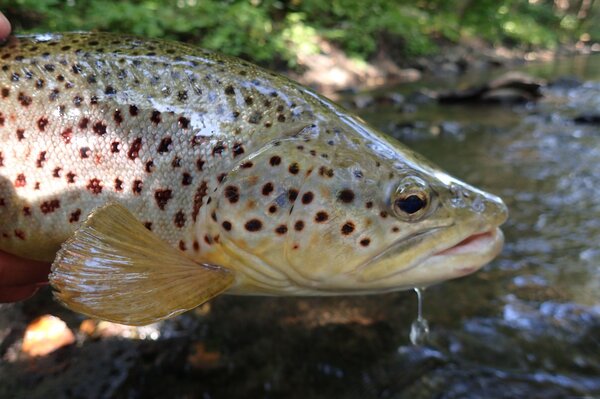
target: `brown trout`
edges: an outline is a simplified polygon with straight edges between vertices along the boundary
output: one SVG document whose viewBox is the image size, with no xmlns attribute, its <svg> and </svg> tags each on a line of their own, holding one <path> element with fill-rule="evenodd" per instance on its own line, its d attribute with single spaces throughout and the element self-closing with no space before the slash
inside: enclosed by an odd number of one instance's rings
<svg viewBox="0 0 600 399">
<path fill-rule="evenodd" d="M 188 310 L 221 293 L 269 295 L 341 295 L 385 292 L 429 285 L 473 272 L 499 254 L 504 239 L 498 227 L 507 217 L 506 207 L 499 198 L 452 178 L 396 141 L 370 128 L 365 122 L 297 83 L 241 60 L 178 43 L 111 34 L 71 33 L 11 37 L 0 49 L 0 249 L 27 258 L 54 262 L 50 279 L 56 298 L 71 309 L 91 316 L 127 324 L 147 324 Z"/>
</svg>

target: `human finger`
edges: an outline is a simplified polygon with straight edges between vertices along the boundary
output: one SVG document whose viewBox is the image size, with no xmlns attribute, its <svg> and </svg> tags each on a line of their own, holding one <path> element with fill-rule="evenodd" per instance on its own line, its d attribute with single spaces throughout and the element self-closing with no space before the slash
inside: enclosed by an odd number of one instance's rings
<svg viewBox="0 0 600 399">
<path fill-rule="evenodd" d="M 50 265 L 49 263 L 30 260 L 0 251 L 0 287 L 29 285 L 47 282 L 50 271 Z"/>
</svg>

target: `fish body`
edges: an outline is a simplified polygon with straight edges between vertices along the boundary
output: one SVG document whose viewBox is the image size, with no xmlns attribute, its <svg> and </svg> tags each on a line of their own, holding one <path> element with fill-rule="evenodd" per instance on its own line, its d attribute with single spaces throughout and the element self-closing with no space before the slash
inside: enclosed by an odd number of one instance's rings
<svg viewBox="0 0 600 399">
<path fill-rule="evenodd" d="M 83 283 L 79 274 L 61 274 L 61 264 L 82 265 L 81 259 L 115 259 L 131 252 L 112 243 L 110 256 L 95 248 L 104 248 L 113 227 L 120 242 L 135 242 L 137 235 L 147 237 L 134 260 L 154 258 L 151 247 L 162 248 L 172 263 L 191 261 L 222 273 L 223 291 L 240 294 L 323 295 L 382 292 L 423 286 L 473 272 L 494 257 L 502 247 L 502 235 L 498 227 L 506 218 L 506 208 L 500 199 L 452 178 L 399 143 L 378 132 L 323 97 L 287 79 L 246 62 L 179 43 L 100 33 L 70 33 L 12 37 L 0 49 L 0 249 L 32 259 L 55 261 L 53 285 L 64 292 Z M 129 223 L 111 227 L 92 220 L 96 210 L 112 206 L 120 208 L 96 213 L 96 220 L 115 218 Z M 84 238 L 85 228 L 92 232 L 86 254 L 72 252 Z M 105 278 L 90 264 L 97 279 Z M 96 233 L 105 228 L 104 242 Z"/>
</svg>

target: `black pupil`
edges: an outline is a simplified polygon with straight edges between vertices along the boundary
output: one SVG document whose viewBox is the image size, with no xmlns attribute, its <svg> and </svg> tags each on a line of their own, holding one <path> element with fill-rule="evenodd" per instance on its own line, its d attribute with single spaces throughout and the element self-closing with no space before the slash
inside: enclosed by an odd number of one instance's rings
<svg viewBox="0 0 600 399">
<path fill-rule="evenodd" d="M 404 212 L 408 214 L 413 214 L 417 212 L 425 206 L 426 202 L 417 195 L 411 195 L 403 199 L 398 199 L 395 204 Z"/>
</svg>

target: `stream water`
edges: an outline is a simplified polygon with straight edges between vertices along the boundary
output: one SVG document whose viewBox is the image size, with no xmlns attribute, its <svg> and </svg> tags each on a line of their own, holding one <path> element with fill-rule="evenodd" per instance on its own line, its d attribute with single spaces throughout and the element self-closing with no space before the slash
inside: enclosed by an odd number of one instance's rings
<svg viewBox="0 0 600 399">
<path fill-rule="evenodd" d="M 417 307 L 413 291 L 374 296 L 334 298 L 278 298 L 222 297 L 196 311 L 154 327 L 151 339 L 129 339 L 109 334 L 93 339 L 79 337 L 79 345 L 64 348 L 43 359 L 0 361 L 0 397 L 20 398 L 53 397 L 302 398 L 600 398 L 600 125 L 574 123 L 573 118 L 583 113 L 600 114 L 600 56 L 526 67 L 529 73 L 552 79 L 565 75 L 576 76 L 583 84 L 566 81 L 544 90 L 544 97 L 539 103 L 514 106 L 487 105 L 441 106 L 431 102 L 370 107 L 359 111 L 366 120 L 414 148 L 457 177 L 503 197 L 511 212 L 504 229 L 507 243 L 499 258 L 474 275 L 428 288 L 424 296 L 424 316 L 429 324 L 429 336 L 424 345 L 413 346 L 408 338 Z M 4 308 L 0 320 L 0 357 L 9 358 L 13 346 L 27 321 L 42 313 L 57 314 L 76 331 L 82 319 L 55 305 L 47 293 L 23 304 Z M 487 78 L 481 73 L 459 79 L 432 80 L 421 85 L 433 88 L 457 86 Z M 389 90 L 408 93 L 416 87 L 404 87 Z"/>
</svg>

